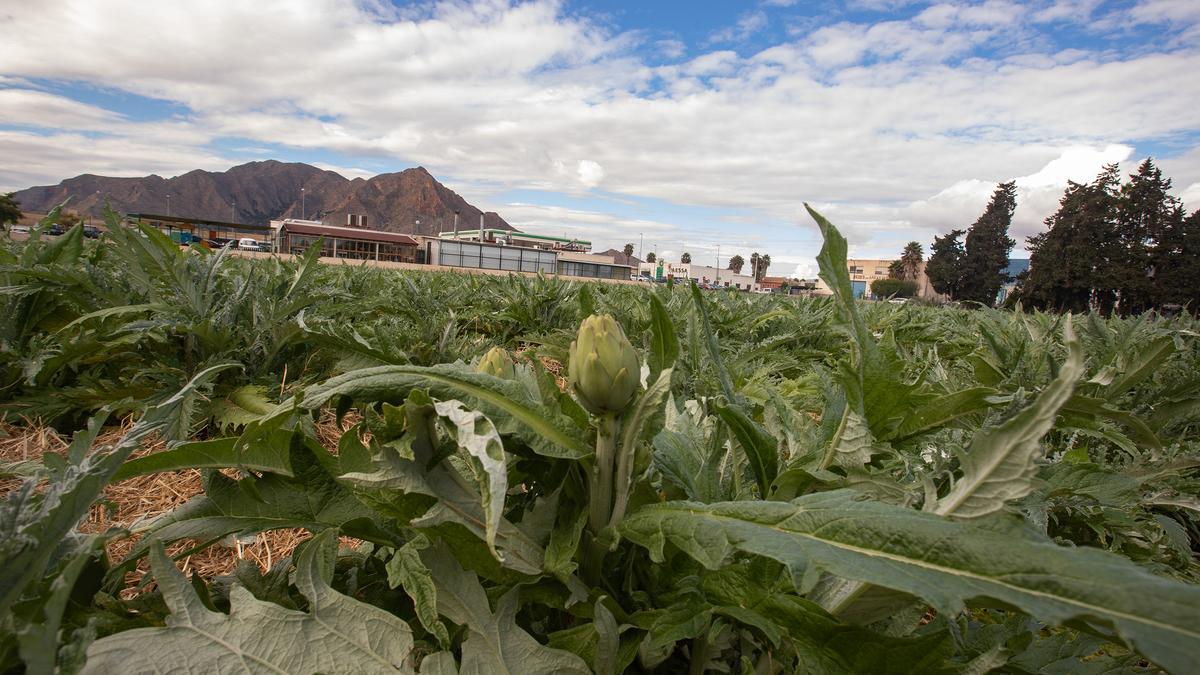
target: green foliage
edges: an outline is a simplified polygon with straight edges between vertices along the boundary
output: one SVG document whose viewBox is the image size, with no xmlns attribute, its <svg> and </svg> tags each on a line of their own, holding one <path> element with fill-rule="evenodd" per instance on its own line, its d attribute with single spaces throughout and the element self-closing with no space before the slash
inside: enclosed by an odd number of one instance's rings
<svg viewBox="0 0 1200 675">
<path fill-rule="evenodd" d="M 158 545 L 150 556 L 156 580 L 171 611 L 164 628 L 138 628 L 98 640 L 88 649 L 88 663 L 83 673 L 128 672 L 153 672 L 176 669 L 191 671 L 245 669 L 252 672 L 378 672 L 402 670 L 413 644 L 411 630 L 405 622 L 387 612 L 338 593 L 328 585 L 329 566 L 337 543 L 331 532 L 315 537 L 297 558 L 295 585 L 309 602 L 309 612 L 300 612 L 259 600 L 243 587 L 233 588 L 229 614 L 210 610 Z"/>
<path fill-rule="evenodd" d="M 67 455 L 0 467 L 26 482 L 0 506 L 0 665 L 29 672 L 244 668 L 276 672 L 1121 672 L 1142 666 L 1187 673 L 1200 646 L 1200 350 L 1194 318 L 1071 316 L 856 302 L 846 268 L 847 242 L 827 219 L 810 210 L 825 240 L 817 261 L 832 298 L 703 293 L 694 287 L 583 284 L 544 278 L 503 278 L 238 259 L 170 244 L 157 231 L 120 228 L 97 242 L 72 234 L 0 247 L 4 309 L 17 320 L 0 326 L 0 404 L 10 415 L 40 415 L 75 437 Z M 202 469 L 204 494 L 132 530 L 141 538 L 124 559 L 108 560 L 104 544 L 132 533 L 83 534 L 78 527 L 109 481 L 189 468 Z M 229 578 L 185 580 L 161 547 L 187 539 L 181 558 L 227 538 L 298 526 L 313 540 L 265 571 L 247 563 Z M 148 555 L 158 589 L 120 600 L 125 573 Z M 109 409 L 138 421 L 114 448 L 92 448 Z M 151 434 L 171 441 L 167 450 L 127 459 Z M 339 535 L 360 541 L 354 550 L 336 548 Z"/>
<path fill-rule="evenodd" d="M 917 283 L 911 280 L 892 278 L 883 278 L 873 280 L 871 284 L 870 289 L 872 295 L 881 298 L 888 298 L 892 297 L 903 298 L 911 298 L 915 296 L 917 292 Z"/>
<path fill-rule="evenodd" d="M 734 271 L 736 274 L 740 274 L 745 265 L 745 259 L 740 255 L 734 254 L 729 260 L 727 269 Z"/>
<path fill-rule="evenodd" d="M 1149 158 L 1143 162 L 1128 183 L 1122 185 L 1117 164 L 1105 166 L 1091 184 L 1070 183 L 1060 203 L 1059 211 L 1046 220 L 1047 231 L 1027 238 L 1031 254 L 1029 275 L 1022 284 L 1021 295 L 1026 306 L 1083 312 L 1093 308 L 1105 314 L 1135 315 L 1153 308 L 1176 311 L 1186 306 L 1193 313 L 1200 305 L 1194 280 L 1200 273 L 1200 217 L 1186 215 L 1181 201 L 1170 194 L 1171 182 Z"/>
<path fill-rule="evenodd" d="M 1009 254 L 1016 242 L 1007 235 L 1016 206 L 1016 187 L 1014 181 L 998 185 L 985 211 L 967 231 L 962 268 L 962 278 L 955 299 L 977 303 L 984 306 L 992 306 L 996 300 L 1000 287 L 1008 280 L 1004 273 L 1009 261 Z"/>
<path fill-rule="evenodd" d="M 12 192 L 0 195 L 0 226 L 9 223 L 15 223 L 19 221 L 22 213 L 19 204 L 15 199 L 15 193 Z"/>
<path fill-rule="evenodd" d="M 965 251 L 959 238 L 964 234 L 964 230 L 955 229 L 943 236 L 936 236 L 931 249 L 931 254 L 926 266 L 926 273 L 934 290 L 941 294 L 954 298 L 958 298 L 964 282 L 964 271 Z"/>
</svg>

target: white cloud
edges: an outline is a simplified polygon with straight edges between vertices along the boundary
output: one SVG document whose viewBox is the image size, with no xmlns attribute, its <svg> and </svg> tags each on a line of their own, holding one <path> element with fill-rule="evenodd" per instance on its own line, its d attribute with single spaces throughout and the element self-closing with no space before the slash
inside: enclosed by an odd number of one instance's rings
<svg viewBox="0 0 1200 675">
<path fill-rule="evenodd" d="M 270 144 L 427 167 L 475 203 L 505 189 L 526 188 L 580 195 L 601 185 L 605 193 L 706 207 L 748 210 L 762 223 L 737 224 L 739 246 L 768 248 L 801 261 L 815 252 L 815 232 L 799 203 L 817 201 L 850 237 L 858 255 L 889 254 L 910 238 L 929 243 L 933 233 L 968 225 L 977 217 L 996 182 L 1018 178 L 1022 186 L 1019 230 L 1027 233 L 1054 209 L 1066 178 L 1090 179 L 1101 164 L 1143 142 L 1200 132 L 1194 80 L 1200 61 L 1195 45 L 1160 49 L 1150 43 L 1126 54 L 1079 50 L 1057 51 L 1038 45 L 1037 21 L 1058 21 L 1096 9 L 1090 1 L 952 3 L 925 8 L 915 18 L 866 24 L 836 23 L 750 54 L 718 49 L 692 50 L 690 60 L 656 68 L 632 50 L 644 36 L 614 33 L 553 2 L 447 2 L 399 9 L 326 0 L 310 3 L 213 1 L 196 4 L 47 0 L 1 23 L 0 123 L 44 132 L 0 131 L 0 190 L 50 182 L 86 171 L 119 175 L 174 174 L 194 168 L 219 169 L 260 154 L 214 151 L 213 138 L 243 138 L 247 147 Z M 147 123 L 30 87 L 28 81 L 74 82 L 178 102 L 191 111 L 182 117 Z M 558 226 L 612 230 L 614 239 L 629 235 L 639 219 L 636 204 L 617 207 L 594 224 L 571 212 L 493 204 L 509 222 L 554 230 Z M 1130 17 L 1165 23 L 1179 37 L 1194 21 L 1187 4 L 1158 1 L 1138 4 Z M 1161 163 L 1187 197 L 1200 189 L 1200 154 L 1186 151 Z M 670 225 L 682 239 L 736 245 L 713 228 L 682 221 Z M 683 58 L 685 46 L 670 39 L 651 45 L 669 58 Z M 738 30 L 761 31 L 759 11 L 742 16 Z M 905 2 L 865 0 L 859 8 L 891 9 Z M 172 35 L 169 43 L 127 38 L 131 35 Z M 480 198 L 461 187 L 488 186 Z M 981 45 L 1011 56 L 984 56 Z M 71 34 L 72 49 L 61 48 L 61 35 Z"/>
<path fill-rule="evenodd" d="M 603 168 L 599 163 L 589 160 L 582 160 L 578 162 L 577 171 L 580 183 L 589 188 L 597 187 L 604 180 L 605 172 Z"/>
</svg>

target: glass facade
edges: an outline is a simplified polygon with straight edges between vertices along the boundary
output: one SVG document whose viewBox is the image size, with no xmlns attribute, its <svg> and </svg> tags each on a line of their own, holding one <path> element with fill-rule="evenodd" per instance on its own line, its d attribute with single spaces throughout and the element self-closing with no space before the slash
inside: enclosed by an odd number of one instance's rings
<svg viewBox="0 0 1200 675">
<path fill-rule="evenodd" d="M 284 237 L 284 251 L 294 255 L 301 255 L 320 240 L 322 244 L 322 257 L 332 257 L 341 259 L 370 260 L 410 263 L 416 262 L 416 247 L 392 242 L 380 241 L 379 242 L 335 237 L 323 237 L 286 233 Z"/>
<path fill-rule="evenodd" d="M 538 250 L 514 247 L 487 245 L 463 241 L 440 241 L 436 250 L 437 259 L 433 263 L 448 266 L 521 272 L 541 272 L 552 274 L 556 272 L 557 254 L 552 251 Z"/>
<path fill-rule="evenodd" d="M 564 260 L 558 262 L 558 274 L 565 276 L 611 279 L 629 280 L 630 269 L 628 267 L 595 263 L 588 263 Z"/>
</svg>

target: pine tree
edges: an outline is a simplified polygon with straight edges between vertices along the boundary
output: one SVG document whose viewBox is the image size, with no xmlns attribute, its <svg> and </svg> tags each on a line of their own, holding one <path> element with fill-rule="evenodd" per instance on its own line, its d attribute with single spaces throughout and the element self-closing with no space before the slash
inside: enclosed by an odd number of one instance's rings
<svg viewBox="0 0 1200 675">
<path fill-rule="evenodd" d="M 1176 223 L 1182 221 L 1182 206 L 1178 199 L 1169 194 L 1172 180 L 1163 178 L 1161 170 L 1154 165 L 1151 158 L 1147 158 L 1121 191 L 1118 222 L 1119 247 L 1115 264 L 1114 274 L 1120 297 L 1120 312 L 1125 315 L 1141 313 L 1161 303 L 1158 297 L 1159 287 L 1154 278 L 1156 265 L 1164 265 L 1172 247 L 1168 242 L 1159 253 L 1159 241 L 1170 236 L 1168 230 Z"/>
<path fill-rule="evenodd" d="M 740 255 L 734 255 L 729 260 L 728 269 L 733 271 L 736 274 L 740 274 L 745 264 L 744 258 Z"/>
<path fill-rule="evenodd" d="M 963 230 L 956 229 L 941 237 L 935 237 L 925 271 L 934 290 L 953 299 L 958 299 L 962 282 L 965 252 L 959 238 L 964 234 Z"/>
<path fill-rule="evenodd" d="M 968 230 L 965 242 L 965 254 L 962 268 L 963 272 L 959 299 L 978 303 L 985 306 L 993 305 L 1001 287 L 1007 280 L 1005 273 L 1009 260 L 1008 256 L 1016 242 L 1007 235 L 1016 206 L 1016 189 L 1014 180 L 998 185 L 984 213 Z"/>
<path fill-rule="evenodd" d="M 1169 304 L 1185 306 L 1193 313 L 1200 311 L 1200 211 L 1193 212 L 1190 216 L 1186 216 L 1181 205 L 1172 213 L 1152 254 L 1152 262 L 1154 273 L 1154 293 L 1157 307 Z"/>
<path fill-rule="evenodd" d="M 1027 238 L 1027 247 L 1031 253 L 1029 273 L 1022 283 L 1022 301 L 1028 306 L 1061 311 L 1085 312 L 1094 306 L 1105 312 L 1111 310 L 1115 296 L 1113 289 L 1110 259 L 1113 255 L 1119 187 L 1119 170 L 1116 164 L 1106 165 L 1091 184 L 1069 183 L 1056 213 L 1045 220 L 1047 231 Z"/>
</svg>

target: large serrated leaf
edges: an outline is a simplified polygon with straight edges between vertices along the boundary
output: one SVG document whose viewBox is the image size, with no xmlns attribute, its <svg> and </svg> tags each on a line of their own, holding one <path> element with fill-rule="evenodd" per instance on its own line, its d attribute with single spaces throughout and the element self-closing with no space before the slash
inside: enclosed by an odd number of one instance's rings
<svg viewBox="0 0 1200 675">
<path fill-rule="evenodd" d="M 1009 501 L 1025 496 L 1033 490 L 1033 480 L 1037 470 L 1036 461 L 1042 454 L 1040 440 L 1053 426 L 1060 409 L 1071 397 L 1077 382 L 1084 370 L 1082 347 L 1073 333 L 1070 320 L 1064 322 L 1064 332 L 1068 355 L 1057 376 L 1038 396 L 1035 402 L 1000 426 L 982 431 L 973 439 L 969 450 L 961 458 L 963 474 L 949 494 L 938 501 L 935 513 L 960 517 L 978 517 L 999 511 Z"/>
<path fill-rule="evenodd" d="M 528 389 L 519 383 L 475 372 L 458 365 L 439 365 L 429 367 L 407 366 L 384 366 L 353 371 L 331 379 L 306 391 L 300 407 L 313 409 L 339 397 L 348 397 L 355 400 L 384 401 L 399 405 L 412 389 L 425 388 L 435 399 L 458 399 L 487 415 L 502 434 L 513 434 L 529 444 L 533 450 L 546 456 L 578 459 L 593 453 L 580 429 L 568 418 L 560 414 L 551 415 L 541 402 L 532 399 Z M 276 409 L 281 413 L 290 409 L 290 403 L 286 402 Z"/>
<path fill-rule="evenodd" d="M 293 476 L 289 453 L 290 443 L 293 434 L 292 430 L 274 429 L 239 448 L 238 437 L 232 437 L 183 443 L 169 450 L 153 453 L 125 462 L 112 478 L 114 482 L 141 475 L 192 468 L 240 468 L 275 473 L 286 476 Z"/>
<path fill-rule="evenodd" d="M 436 602 L 436 589 L 429 571 L 420 559 L 418 551 L 429 546 L 428 540 L 422 536 L 398 549 L 386 565 L 389 586 L 393 588 L 402 587 L 407 595 L 412 599 L 417 617 L 423 627 L 437 638 L 440 645 L 444 648 L 449 648 L 449 635 L 445 627 L 438 618 Z"/>
<path fill-rule="evenodd" d="M 411 629 L 405 622 L 383 610 L 335 592 L 320 576 L 318 556 L 331 553 L 338 543 L 334 531 L 322 532 L 305 548 L 297 560 L 296 585 L 311 604 L 308 614 L 258 600 L 240 585 L 231 590 L 231 609 L 228 615 L 208 610 L 184 577 L 168 559 L 160 543 L 152 550 L 151 560 L 154 576 L 171 611 L 166 627 L 129 630 L 97 641 L 89 648 L 85 673 L 237 672 L 256 673 L 365 673 L 414 672 L 405 662 L 413 645 Z"/>
<path fill-rule="evenodd" d="M 434 405 L 437 414 L 451 422 L 454 437 L 459 447 L 466 451 L 470 459 L 468 463 L 480 493 L 485 522 L 485 539 L 493 554 L 499 557 L 495 549 L 496 534 L 503 516 L 505 497 L 508 487 L 506 461 L 502 442 L 492 422 L 481 413 L 467 409 L 458 401 L 438 401 Z"/>
<path fill-rule="evenodd" d="M 1107 623 L 1147 657 L 1174 672 L 1188 672 L 1200 648 L 1200 589 L 1153 575 L 1124 558 L 1096 549 L 1063 547 L 1028 533 L 1021 535 L 876 502 L 862 501 L 851 491 L 841 490 L 804 496 L 791 502 L 730 502 L 707 505 L 677 501 L 644 507 L 626 518 L 620 529 L 625 537 L 649 549 L 652 559 L 662 563 L 666 543 L 676 546 L 708 568 L 717 570 L 735 550 L 765 556 L 790 566 L 798 590 L 807 591 L 823 570 L 853 581 L 884 586 L 923 598 L 941 611 L 954 613 L 972 598 L 990 598 L 1018 608 L 1050 624 L 1079 619 Z"/>
<path fill-rule="evenodd" d="M 543 646 L 515 623 L 519 589 L 512 589 L 498 600 L 495 612 L 489 606 L 487 595 L 474 573 L 464 570 L 444 546 L 436 546 L 421 552 L 421 558 L 430 571 L 438 587 L 437 600 L 439 613 L 455 623 L 467 627 L 470 635 L 462 644 L 462 660 L 459 672 L 463 674 L 491 675 L 496 674 L 531 675 L 545 673 L 590 673 L 586 663 L 577 656 L 568 652 Z"/>
<path fill-rule="evenodd" d="M 741 406 L 736 404 L 716 407 L 716 413 L 734 435 L 743 451 L 754 475 L 762 497 L 769 495 L 770 486 L 778 474 L 778 441 L 749 416 Z"/>
<path fill-rule="evenodd" d="M 184 539 L 207 543 L 233 533 L 248 534 L 275 529 L 301 527 L 315 532 L 330 528 L 342 528 L 351 523 L 362 524 L 367 530 L 351 528 L 353 536 L 380 541 L 371 524 L 374 513 L 346 488 L 336 482 L 319 463 L 313 453 L 322 451 L 299 445 L 293 447 L 290 462 L 296 471 L 294 478 L 271 473 L 253 480 L 254 492 L 250 494 L 234 480 L 218 472 L 207 473 L 203 479 L 205 493 L 194 497 L 183 505 L 159 517 L 147 525 L 148 535 L 133 550 L 118 570 L 128 567 L 149 547 L 151 537 L 168 542 Z"/>
</svg>

